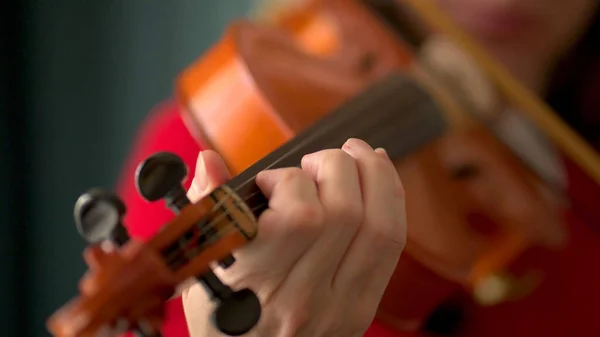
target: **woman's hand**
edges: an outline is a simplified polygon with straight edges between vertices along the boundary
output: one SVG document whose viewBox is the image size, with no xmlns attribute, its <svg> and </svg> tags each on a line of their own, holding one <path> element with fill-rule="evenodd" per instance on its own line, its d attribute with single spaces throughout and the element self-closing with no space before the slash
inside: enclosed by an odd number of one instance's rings
<svg viewBox="0 0 600 337">
<path fill-rule="evenodd" d="M 261 320 L 248 336 L 297 337 L 345 337 L 362 336 L 372 321 L 382 296 L 404 247 L 406 238 L 406 219 L 403 187 L 392 163 L 383 149 L 374 150 L 362 140 L 351 139 L 340 149 L 323 150 L 303 157 L 301 168 L 288 168 L 263 171 L 255 180 L 269 201 L 269 208 L 259 217 L 259 233 L 254 241 L 235 253 L 236 263 L 226 270 L 216 269 L 215 273 L 226 283 L 235 289 L 248 287 L 256 292 L 263 306 Z M 191 337 L 220 336 L 208 319 L 213 308 L 202 285 L 194 284 L 182 292 L 184 308 Z M 228 177 L 225 165 L 217 154 L 211 151 L 204 151 L 199 158 L 196 173 L 189 196 L 192 201 L 197 200 L 225 181 Z"/>
</svg>

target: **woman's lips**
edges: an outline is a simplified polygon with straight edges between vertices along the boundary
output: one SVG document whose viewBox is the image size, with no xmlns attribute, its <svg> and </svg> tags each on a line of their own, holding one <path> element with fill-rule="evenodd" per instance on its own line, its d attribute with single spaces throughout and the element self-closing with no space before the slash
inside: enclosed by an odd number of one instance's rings
<svg viewBox="0 0 600 337">
<path fill-rule="evenodd" d="M 462 14 L 458 19 L 470 33 L 483 38 L 499 40 L 514 39 L 521 40 L 531 38 L 538 27 L 538 20 L 533 16 L 520 13 L 513 11 L 469 11 Z"/>
</svg>

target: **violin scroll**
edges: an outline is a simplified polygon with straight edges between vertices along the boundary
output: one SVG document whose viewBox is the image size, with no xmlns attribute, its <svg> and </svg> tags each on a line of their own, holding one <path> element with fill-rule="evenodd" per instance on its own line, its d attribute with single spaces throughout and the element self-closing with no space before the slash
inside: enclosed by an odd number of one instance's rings
<svg viewBox="0 0 600 337">
<path fill-rule="evenodd" d="M 53 335 L 59 337 L 93 337 L 104 334 L 109 336 L 121 334 L 131 330 L 144 337 L 160 336 L 160 330 L 164 315 L 164 304 L 175 292 L 176 280 L 173 274 L 164 264 L 159 254 L 139 241 L 130 241 L 120 249 L 109 249 L 96 245 L 87 248 L 84 253 L 85 262 L 89 265 L 89 270 L 79 284 L 80 296 L 70 302 L 55 313 L 48 322 L 48 328 Z"/>
<path fill-rule="evenodd" d="M 90 245 L 84 252 L 84 259 L 89 268 L 79 284 L 80 296 L 56 312 L 48 321 L 48 328 L 53 335 L 59 337 L 93 337 L 104 334 L 110 335 L 123 333 L 129 330 L 144 337 L 159 337 L 164 316 L 164 305 L 175 293 L 176 287 L 192 277 L 200 281 L 217 305 L 213 315 L 213 321 L 217 329 L 228 336 L 237 336 L 247 333 L 258 323 L 261 315 L 261 304 L 255 293 L 249 289 L 233 290 L 219 279 L 210 268 L 210 262 L 219 261 L 226 268 L 236 261 L 230 253 L 252 238 L 252 233 L 240 232 L 235 225 L 244 220 L 247 228 L 253 229 L 255 219 L 231 216 L 228 206 L 235 203 L 229 199 L 235 198 L 232 190 L 222 187 L 196 203 L 192 203 L 187 197 L 185 189 L 181 184 L 187 175 L 187 168 L 179 157 L 172 153 L 162 152 L 152 156 L 140 164 L 136 173 L 136 182 L 139 193 L 148 201 L 165 200 L 167 204 L 177 215 L 173 220 L 163 226 L 163 230 L 147 243 L 132 239 L 121 221 L 127 207 L 115 194 L 99 189 L 93 189 L 83 194 L 76 202 L 74 216 L 78 232 Z"/>
</svg>

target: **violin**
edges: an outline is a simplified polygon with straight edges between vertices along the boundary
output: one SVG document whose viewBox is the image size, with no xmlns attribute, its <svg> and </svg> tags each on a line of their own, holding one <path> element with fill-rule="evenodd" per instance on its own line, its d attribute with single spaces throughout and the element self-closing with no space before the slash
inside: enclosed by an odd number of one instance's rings
<svg viewBox="0 0 600 337">
<path fill-rule="evenodd" d="M 216 277 L 210 264 L 216 262 L 226 269 L 235 262 L 235 251 L 258 235 L 257 220 L 269 204 L 253 180 L 261 170 L 299 165 L 302 156 L 322 149 L 340 147 L 349 138 L 360 138 L 374 147 L 383 147 L 395 163 L 407 193 L 408 242 L 376 315 L 381 322 L 402 330 L 421 329 L 429 316 L 457 290 L 466 290 L 481 300 L 494 303 L 510 298 L 516 291 L 496 291 L 493 284 L 512 261 L 531 245 L 558 246 L 565 238 L 555 204 L 546 197 L 543 179 L 490 132 L 477 108 L 481 105 L 458 86 L 447 82 L 437 68 L 418 54 L 423 50 L 423 26 L 443 32 L 467 52 L 466 57 L 505 97 L 536 121 L 549 137 L 600 183 L 600 161 L 593 151 L 554 115 L 551 110 L 488 57 L 427 0 L 400 0 L 394 5 L 417 14 L 425 24 L 397 24 L 411 29 L 394 30 L 376 9 L 376 3 L 340 0 L 314 1 L 273 25 L 240 20 L 230 25 L 221 40 L 211 50 L 181 74 L 176 88 L 186 123 L 195 138 L 219 152 L 235 177 L 196 203 L 189 202 L 182 184 L 188 171 L 177 155 L 159 152 L 141 163 L 135 175 L 139 193 L 149 202 L 164 200 L 176 215 L 146 244 L 129 237 L 121 220 L 126 207 L 114 194 L 94 189 L 81 196 L 74 209 L 78 229 L 90 244 L 83 254 L 90 271 L 81 279 L 79 296 L 58 310 L 47 322 L 53 336 L 96 336 L 101 332 L 133 330 L 144 336 L 160 336 L 164 304 L 175 292 L 176 287 L 192 277 L 201 282 L 217 304 L 212 321 L 223 334 L 234 336 L 246 334 L 260 321 L 261 305 L 252 289 L 233 290 Z M 476 226 L 483 220 L 491 225 L 483 229 Z"/>
</svg>

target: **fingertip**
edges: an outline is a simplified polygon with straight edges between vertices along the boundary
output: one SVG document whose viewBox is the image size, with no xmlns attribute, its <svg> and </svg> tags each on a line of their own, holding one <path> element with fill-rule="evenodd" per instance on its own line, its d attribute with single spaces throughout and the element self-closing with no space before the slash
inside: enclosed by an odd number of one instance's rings
<svg viewBox="0 0 600 337">
<path fill-rule="evenodd" d="M 293 175 L 291 170 L 303 171 L 298 168 L 279 168 L 277 169 L 271 169 L 259 172 L 256 176 L 255 179 L 256 184 L 267 198 L 271 198 L 274 190 L 280 181 L 286 181 L 290 179 Z"/>
<path fill-rule="evenodd" d="M 270 198 L 275 184 L 275 178 L 270 169 L 266 171 L 262 171 L 257 174 L 255 178 L 255 183 L 267 198 Z"/>
<path fill-rule="evenodd" d="M 394 177 L 394 181 L 396 193 L 396 196 L 401 198 L 403 199 L 405 195 L 404 190 L 404 188 L 401 179 L 395 166 L 393 162 L 384 148 L 377 148 L 374 150 L 377 155 L 386 161 L 392 164 Z"/>
<path fill-rule="evenodd" d="M 311 165 L 314 158 L 314 154 L 307 154 L 303 156 L 301 160 L 301 165 L 303 169 L 306 166 Z"/>
<path fill-rule="evenodd" d="M 319 165 L 317 163 L 317 157 L 314 153 L 312 154 L 304 155 L 301 161 L 301 167 L 314 181 L 318 175 L 317 173 Z"/>
<path fill-rule="evenodd" d="M 378 155 L 382 158 L 386 160 L 390 160 L 389 155 L 388 157 L 387 151 L 383 148 L 377 148 L 373 151 L 375 151 L 377 155 Z"/>
<path fill-rule="evenodd" d="M 343 144 L 342 149 L 347 150 L 356 149 L 360 149 L 364 150 L 368 149 L 372 150 L 372 148 L 368 143 L 363 140 L 356 138 L 350 138 Z"/>
</svg>

